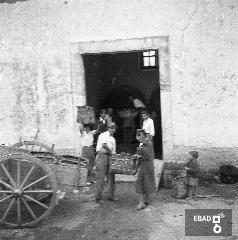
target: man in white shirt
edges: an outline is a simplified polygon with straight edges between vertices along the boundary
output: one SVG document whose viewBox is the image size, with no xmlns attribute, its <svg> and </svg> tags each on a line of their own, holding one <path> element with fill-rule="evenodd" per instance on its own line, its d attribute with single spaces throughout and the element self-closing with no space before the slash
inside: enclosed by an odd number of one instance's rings
<svg viewBox="0 0 238 240">
<path fill-rule="evenodd" d="M 150 140 L 152 141 L 155 134 L 154 123 L 154 122 L 150 117 L 147 110 L 145 109 L 143 109 L 141 114 L 142 114 L 143 123 L 142 128 L 143 129 L 144 129 L 147 134 L 148 135 Z"/>
<path fill-rule="evenodd" d="M 96 186 L 95 201 L 100 204 L 103 204 L 103 200 L 102 202 L 103 197 L 104 181 L 106 174 L 108 177 L 108 200 L 114 200 L 115 184 L 115 174 L 109 173 L 109 165 L 110 155 L 115 154 L 116 152 L 116 142 L 114 137 L 113 136 L 116 130 L 116 124 L 113 122 L 111 122 L 108 127 L 108 131 L 101 133 L 98 138 L 97 143 L 96 150 L 97 154 L 96 161 Z"/>
</svg>

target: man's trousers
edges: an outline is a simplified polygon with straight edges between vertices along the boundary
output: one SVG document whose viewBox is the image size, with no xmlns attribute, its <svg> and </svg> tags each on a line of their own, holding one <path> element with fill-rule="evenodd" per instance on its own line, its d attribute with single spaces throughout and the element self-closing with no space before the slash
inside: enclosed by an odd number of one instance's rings
<svg viewBox="0 0 238 240">
<path fill-rule="evenodd" d="M 95 198 L 98 200 L 102 200 L 103 198 L 103 192 L 104 186 L 105 176 L 107 176 L 108 184 L 108 198 L 113 198 L 115 190 L 115 174 L 109 172 L 109 154 L 99 152 L 96 157 L 95 166 L 96 164 L 96 189 Z"/>
</svg>

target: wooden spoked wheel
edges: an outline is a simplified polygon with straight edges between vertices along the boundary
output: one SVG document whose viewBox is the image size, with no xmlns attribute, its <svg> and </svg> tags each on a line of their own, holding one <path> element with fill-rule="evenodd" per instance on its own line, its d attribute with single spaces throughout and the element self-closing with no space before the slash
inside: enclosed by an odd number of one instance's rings
<svg viewBox="0 0 238 240">
<path fill-rule="evenodd" d="M 14 153 L 7 156 L 0 157 L 0 224 L 3 224 L 11 228 L 21 228 L 34 226 L 47 217 L 52 211 L 56 203 L 56 197 L 57 185 L 55 175 L 50 166 L 33 156 L 20 153 Z M 44 194 L 51 195 L 47 202 L 40 201 L 38 196 Z"/>
<path fill-rule="evenodd" d="M 25 153 L 30 153 L 32 154 L 43 161 L 49 163 L 59 163 L 61 159 L 61 158 L 53 149 L 46 145 L 39 142 L 33 141 L 22 141 L 24 142 L 19 142 L 15 144 L 10 148 L 16 150 L 20 150 Z"/>
</svg>

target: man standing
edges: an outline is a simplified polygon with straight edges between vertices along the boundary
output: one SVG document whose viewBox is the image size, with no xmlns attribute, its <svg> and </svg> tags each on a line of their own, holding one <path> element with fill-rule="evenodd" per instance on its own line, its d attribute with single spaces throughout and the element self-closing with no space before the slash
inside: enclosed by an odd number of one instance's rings
<svg viewBox="0 0 238 240">
<path fill-rule="evenodd" d="M 96 145 L 99 135 L 104 132 L 107 131 L 107 126 L 108 128 L 107 124 L 106 115 L 106 111 L 105 109 L 101 109 L 99 118 L 96 122 L 96 124 L 95 128 L 97 129 L 97 133 L 95 134 L 94 141 L 94 146 Z"/>
<path fill-rule="evenodd" d="M 116 130 L 116 124 L 112 121 L 108 126 L 108 131 L 101 133 L 98 138 L 96 149 L 97 154 L 96 159 L 96 186 L 95 201 L 100 204 L 103 204 L 103 198 L 104 180 L 106 175 L 108 178 L 108 200 L 114 201 L 115 183 L 115 174 L 109 172 L 109 163 L 110 155 L 115 154 L 116 152 L 116 142 L 114 137 L 113 136 Z"/>
<path fill-rule="evenodd" d="M 141 113 L 142 115 L 143 122 L 142 129 L 144 129 L 147 135 L 152 142 L 153 140 L 153 138 L 155 134 L 154 123 L 154 122 L 150 117 L 147 109 L 143 109 Z"/>
</svg>

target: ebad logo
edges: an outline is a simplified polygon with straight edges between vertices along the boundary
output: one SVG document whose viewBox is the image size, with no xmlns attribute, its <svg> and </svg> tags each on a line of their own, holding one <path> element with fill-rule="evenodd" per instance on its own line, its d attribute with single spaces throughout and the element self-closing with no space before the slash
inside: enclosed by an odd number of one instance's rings
<svg viewBox="0 0 238 240">
<path fill-rule="evenodd" d="M 231 236 L 232 234 L 232 213 L 231 209 L 186 209 L 185 212 L 185 235 L 188 236 Z"/>
</svg>

